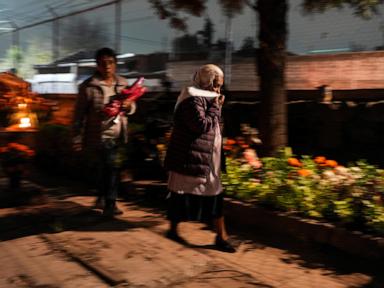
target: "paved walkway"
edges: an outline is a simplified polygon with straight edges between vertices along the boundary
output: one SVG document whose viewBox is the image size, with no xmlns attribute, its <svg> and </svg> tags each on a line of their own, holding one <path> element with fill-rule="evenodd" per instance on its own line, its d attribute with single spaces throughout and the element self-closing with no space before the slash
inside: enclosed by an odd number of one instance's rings
<svg viewBox="0 0 384 288">
<path fill-rule="evenodd" d="M 102 217 L 100 211 L 90 209 L 94 200 L 87 191 L 72 193 L 69 187 L 56 187 L 37 197 L 35 201 L 27 205 L 0 209 L 0 283 L 0 287 L 186 287 L 282 287 L 286 288 L 333 287 L 384 287 L 384 279 L 382 269 L 375 263 L 371 263 L 330 250 L 274 235 L 268 235 L 260 231 L 247 231 L 246 227 L 229 227 L 239 245 L 237 253 L 229 254 L 214 250 L 213 243 L 214 233 L 205 226 L 198 223 L 182 223 L 180 232 L 191 245 L 184 246 L 164 238 L 167 225 L 162 209 L 151 203 L 134 197 L 120 201 L 119 205 L 125 213 L 112 221 Z"/>
</svg>

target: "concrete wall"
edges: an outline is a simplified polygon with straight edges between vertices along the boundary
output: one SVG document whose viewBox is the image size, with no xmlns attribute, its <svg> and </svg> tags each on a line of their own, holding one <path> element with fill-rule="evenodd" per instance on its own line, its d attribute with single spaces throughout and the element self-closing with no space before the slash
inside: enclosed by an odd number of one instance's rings
<svg viewBox="0 0 384 288">
<path fill-rule="evenodd" d="M 286 82 L 288 90 L 306 90 L 315 89 L 319 86 L 324 85 L 329 85 L 333 89 L 337 90 L 370 89 L 379 89 L 384 88 L 384 51 L 377 51 L 373 52 L 361 52 L 321 55 L 293 56 L 287 56 Z M 231 67 L 231 82 L 227 89 L 235 91 L 254 91 L 258 89 L 258 78 L 255 66 L 255 60 L 252 58 L 234 58 Z M 201 65 L 209 62 L 209 60 L 201 61 L 176 61 L 168 63 L 168 76 L 175 81 L 177 87 L 189 85 L 193 72 Z M 223 58 L 221 62 L 215 63 L 223 67 Z"/>
</svg>

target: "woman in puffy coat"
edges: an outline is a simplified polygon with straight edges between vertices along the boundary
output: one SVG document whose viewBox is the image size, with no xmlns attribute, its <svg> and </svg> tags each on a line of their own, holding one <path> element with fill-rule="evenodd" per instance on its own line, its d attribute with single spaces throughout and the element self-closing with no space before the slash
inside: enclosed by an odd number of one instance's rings
<svg viewBox="0 0 384 288">
<path fill-rule="evenodd" d="M 206 221 L 213 220 L 215 224 L 217 234 L 215 240 L 215 246 L 220 250 L 227 252 L 236 252 L 229 242 L 224 223 L 223 208 L 223 190 L 220 179 L 221 163 L 222 134 L 220 126 L 221 114 L 221 108 L 224 102 L 224 96 L 219 93 L 224 79 L 224 74 L 220 68 L 212 64 L 208 64 L 200 67 L 193 77 L 193 86 L 184 88 L 179 95 L 175 108 L 173 129 L 165 160 L 165 166 L 169 173 L 168 183 L 169 199 L 168 219 L 170 220 L 170 228 L 167 233 L 167 237 L 179 242 L 186 242 L 178 233 L 178 225 L 181 221 L 194 220 Z"/>
</svg>

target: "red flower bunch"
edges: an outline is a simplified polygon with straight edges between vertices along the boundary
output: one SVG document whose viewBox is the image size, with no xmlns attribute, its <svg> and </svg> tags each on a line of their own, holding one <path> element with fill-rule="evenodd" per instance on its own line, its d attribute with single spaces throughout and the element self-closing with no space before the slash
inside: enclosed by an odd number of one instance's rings
<svg viewBox="0 0 384 288">
<path fill-rule="evenodd" d="M 140 85 L 142 85 L 144 81 L 144 77 L 140 77 L 129 87 L 125 89 L 122 90 L 122 95 L 124 95 L 126 99 L 130 100 L 131 101 L 135 101 L 139 98 L 146 92 L 147 88 L 142 86 Z"/>
<path fill-rule="evenodd" d="M 116 95 L 104 108 L 104 112 L 108 117 L 112 117 L 116 116 L 120 113 L 124 113 L 124 102 L 128 100 L 133 102 L 140 98 L 146 91 L 148 89 L 145 87 L 141 86 L 144 81 L 144 77 L 140 77 L 129 87 L 126 88 L 122 90 L 121 94 Z"/>
<path fill-rule="evenodd" d="M 111 102 L 106 105 L 105 106 L 103 111 L 108 117 L 112 117 L 117 116 L 121 111 L 122 113 L 122 101 L 118 100 L 112 100 Z"/>
</svg>

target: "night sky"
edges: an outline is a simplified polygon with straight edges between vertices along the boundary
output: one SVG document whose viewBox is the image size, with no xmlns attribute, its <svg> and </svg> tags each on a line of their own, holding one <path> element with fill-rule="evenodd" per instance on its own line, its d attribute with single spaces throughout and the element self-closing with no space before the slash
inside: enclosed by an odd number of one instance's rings
<svg viewBox="0 0 384 288">
<path fill-rule="evenodd" d="M 376 46 L 383 45 L 384 23 L 383 13 L 368 21 L 357 18 L 350 9 L 338 10 L 332 10 L 323 14 L 303 15 L 300 8 L 301 0 L 290 0 L 288 49 L 292 52 L 299 54 L 306 54 L 316 50 L 358 48 L 366 50 L 373 50 Z M 170 29 L 166 20 L 159 20 L 145 0 L 123 0 L 122 27 L 122 52 L 147 53 L 158 51 L 170 51 L 172 38 L 182 35 L 183 33 Z M 109 2 L 108 0 L 66 0 L 18 0 L 12 1 L 0 0 L 0 21 L 1 33 L 10 28 L 12 24 L 5 22 L 10 20 L 20 27 L 32 23 L 51 18 L 52 14 L 48 11 L 48 6 L 54 9 L 57 14 L 64 15 L 70 12 Z M 244 38 L 248 36 L 255 37 L 257 33 L 257 19 L 255 13 L 248 8 L 233 20 L 233 37 L 235 49 L 240 47 Z M 20 38 L 21 44 L 24 48 L 30 41 L 38 41 L 44 49 L 50 49 L 52 36 L 52 25 L 50 23 L 20 31 Z M 114 39 L 114 28 L 113 23 L 114 7 L 112 5 L 82 15 L 91 21 L 101 21 L 105 27 L 104 33 L 109 36 L 110 43 L 105 44 L 113 47 Z M 215 39 L 224 38 L 225 34 L 225 19 L 216 0 L 209 0 L 207 14 L 214 23 Z M 4 55 L 4 51 L 12 44 L 11 32 L 0 35 L 0 56 Z M 189 32 L 193 33 L 203 27 L 204 18 L 189 17 Z M 66 24 L 73 19 L 67 18 L 61 21 L 61 29 L 65 29 Z"/>
</svg>

